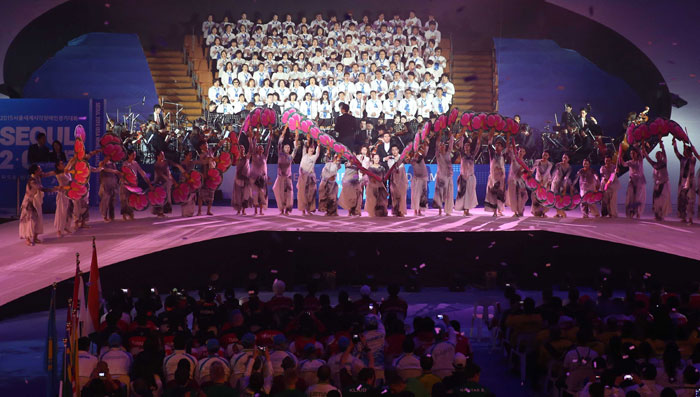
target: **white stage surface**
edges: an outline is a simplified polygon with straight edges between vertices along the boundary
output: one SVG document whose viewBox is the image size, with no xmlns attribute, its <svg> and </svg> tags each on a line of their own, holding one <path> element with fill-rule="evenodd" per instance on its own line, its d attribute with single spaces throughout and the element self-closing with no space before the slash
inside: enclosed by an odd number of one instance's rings
<svg viewBox="0 0 700 397">
<path fill-rule="evenodd" d="M 449 217 L 437 215 L 437 210 L 429 210 L 425 217 L 386 218 L 348 217 L 342 209 L 339 217 L 328 217 L 320 215 L 303 216 L 296 210 L 289 216 L 279 216 L 276 208 L 269 208 L 264 216 L 235 216 L 231 207 L 213 207 L 214 216 L 184 218 L 172 215 L 166 218 L 156 218 L 148 212 L 137 213 L 137 220 L 126 222 L 120 220 L 110 223 L 103 222 L 98 212 L 92 209 L 90 228 L 59 239 L 53 231 L 53 215 L 44 215 L 45 232 L 41 237 L 43 243 L 30 247 L 18 238 L 18 221 L 0 224 L 0 248 L 3 260 L 0 266 L 0 306 L 59 281 L 71 278 L 75 271 L 75 253 L 80 252 L 82 272 L 89 272 L 91 257 L 91 238 L 96 236 L 99 265 L 103 267 L 154 252 L 216 238 L 258 231 L 347 232 L 466 232 L 547 231 L 591 238 L 640 247 L 700 260 L 700 225 L 687 226 L 675 219 L 662 222 L 647 218 L 632 220 L 623 218 L 609 219 L 582 218 L 579 211 L 570 212 L 566 219 L 533 217 L 513 218 L 506 211 L 506 216 L 495 218 L 478 208 L 468 217 L 454 214 Z M 179 206 L 173 209 L 179 214 Z"/>
</svg>

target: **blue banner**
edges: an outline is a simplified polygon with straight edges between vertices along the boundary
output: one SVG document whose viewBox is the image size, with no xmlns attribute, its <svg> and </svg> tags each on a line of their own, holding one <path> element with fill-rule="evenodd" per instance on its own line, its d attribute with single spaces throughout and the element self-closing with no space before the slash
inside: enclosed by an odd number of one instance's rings
<svg viewBox="0 0 700 397">
<path fill-rule="evenodd" d="M 14 208 L 20 202 L 24 194 L 28 164 L 27 156 L 30 145 L 34 144 L 39 133 L 47 134 L 47 146 L 51 151 L 53 141 L 61 142 L 67 158 L 72 158 L 75 143 L 74 130 L 77 125 L 82 124 L 86 131 L 86 140 L 85 145 L 88 152 L 95 149 L 100 136 L 105 132 L 104 99 L 9 99 L 0 101 L 0 192 L 0 208 Z M 51 212 L 55 204 L 55 193 L 46 195 L 44 211 Z M 91 201 L 96 203 L 96 178 L 91 189 Z M 46 172 L 54 169 L 54 163 L 39 163 Z M 42 182 L 48 187 L 57 184 L 53 177 Z M 90 163 L 97 163 L 94 159 Z"/>
</svg>

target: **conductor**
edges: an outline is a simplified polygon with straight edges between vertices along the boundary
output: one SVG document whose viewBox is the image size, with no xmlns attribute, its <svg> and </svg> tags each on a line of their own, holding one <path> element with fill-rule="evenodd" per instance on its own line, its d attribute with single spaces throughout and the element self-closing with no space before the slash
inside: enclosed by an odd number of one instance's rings
<svg viewBox="0 0 700 397">
<path fill-rule="evenodd" d="M 340 106 L 341 115 L 336 119 L 335 126 L 335 130 L 338 134 L 337 141 L 343 144 L 353 151 L 358 151 L 354 143 L 357 126 L 356 118 L 349 113 L 349 105 L 343 102 Z"/>
</svg>

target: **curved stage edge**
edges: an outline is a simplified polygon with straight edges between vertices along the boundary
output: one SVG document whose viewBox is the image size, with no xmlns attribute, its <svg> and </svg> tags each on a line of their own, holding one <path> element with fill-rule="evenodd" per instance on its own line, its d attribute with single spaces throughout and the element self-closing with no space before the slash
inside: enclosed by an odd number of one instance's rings
<svg viewBox="0 0 700 397">
<path fill-rule="evenodd" d="M 390 218 L 302 216 L 295 210 L 291 217 L 279 217 L 271 207 L 265 216 L 234 216 L 229 207 L 214 207 L 214 216 L 158 219 L 142 212 L 135 221 L 107 223 L 94 220 L 91 228 L 60 239 L 51 234 L 53 217 L 45 214 L 44 243 L 30 248 L 17 238 L 17 221 L 0 225 L 0 249 L 4 253 L 0 271 L 0 318 L 45 308 L 50 284 L 59 283 L 59 305 L 71 295 L 76 252 L 81 253 L 81 271 L 89 272 L 91 256 L 91 237 L 96 236 L 103 291 L 126 287 L 139 291 L 155 286 L 162 290 L 175 286 L 194 289 L 206 284 L 211 274 L 217 273 L 222 284 L 247 288 L 250 272 L 257 272 L 259 285 L 267 289 L 275 277 L 284 278 L 290 285 L 305 284 L 314 273 L 330 284 L 359 284 L 371 281 L 380 284 L 397 282 L 436 286 L 476 285 L 485 286 L 517 280 L 519 286 L 536 289 L 546 285 L 563 284 L 590 285 L 603 276 L 621 282 L 639 281 L 646 272 L 663 283 L 681 285 L 700 278 L 700 251 L 696 248 L 700 237 L 700 225 L 685 226 L 676 221 L 656 222 L 649 219 L 582 219 L 579 211 L 571 212 L 567 219 L 492 217 L 479 208 L 470 216 L 437 217 L 437 210 L 430 210 L 425 217 Z M 99 213 L 92 211 L 92 220 L 99 219 Z"/>
</svg>

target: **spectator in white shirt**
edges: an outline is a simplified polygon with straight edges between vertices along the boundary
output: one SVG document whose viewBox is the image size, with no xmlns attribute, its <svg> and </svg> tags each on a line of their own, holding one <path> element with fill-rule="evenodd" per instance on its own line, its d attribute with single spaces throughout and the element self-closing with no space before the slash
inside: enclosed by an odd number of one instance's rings
<svg viewBox="0 0 700 397">
<path fill-rule="evenodd" d="M 406 337 L 402 345 L 402 349 L 403 353 L 396 358 L 393 363 L 393 366 L 396 370 L 398 375 L 405 380 L 418 377 L 422 374 L 422 370 L 419 357 L 414 354 L 415 346 L 413 339 Z"/>
<path fill-rule="evenodd" d="M 307 397 L 325 397 L 331 390 L 339 391 L 337 388 L 330 384 L 331 370 L 328 365 L 323 365 L 318 368 L 317 373 L 318 383 L 315 384 L 309 387 L 306 392 Z"/>
<path fill-rule="evenodd" d="M 349 375 L 356 377 L 361 369 L 365 367 L 364 363 L 358 358 L 352 355 L 352 351 L 354 347 L 349 338 L 343 336 L 338 339 L 338 352 L 335 354 L 330 356 L 328 360 L 328 365 L 331 371 L 331 378 L 336 385 L 340 385 L 340 373 L 341 369 L 345 368 Z"/>
<path fill-rule="evenodd" d="M 90 339 L 86 337 L 81 337 L 78 341 L 79 383 L 79 387 L 82 388 L 89 380 L 91 374 L 98 362 L 98 358 L 90 353 L 89 354 L 90 344 Z"/>
<path fill-rule="evenodd" d="M 193 378 L 195 369 L 196 369 L 198 361 L 194 356 L 186 352 L 186 337 L 182 334 L 178 334 L 174 337 L 173 344 L 173 353 L 165 357 L 163 361 L 163 372 L 165 376 L 166 383 L 174 379 L 175 373 L 179 365 L 180 360 L 187 360 L 190 364 L 190 377 Z"/>
<path fill-rule="evenodd" d="M 110 373 L 115 377 L 123 376 L 129 374 L 133 362 L 133 358 L 130 353 L 126 352 L 121 343 L 121 338 L 118 334 L 114 333 L 108 338 L 109 349 L 100 356 L 100 361 L 104 361 L 108 364 Z"/>
<path fill-rule="evenodd" d="M 312 386 L 319 382 L 317 374 L 318 370 L 321 366 L 326 365 L 326 362 L 316 357 L 316 347 L 311 343 L 310 343 L 303 347 L 303 354 L 305 358 L 299 362 L 298 369 L 299 377 L 305 381 L 307 385 Z"/>
<path fill-rule="evenodd" d="M 207 340 L 206 345 L 208 356 L 199 361 L 196 371 L 196 380 L 200 385 L 212 381 L 211 376 L 211 368 L 214 363 L 220 363 L 224 370 L 226 379 L 228 379 L 230 374 L 230 369 L 226 360 L 218 355 L 220 348 L 218 340 L 212 338 L 212 339 Z"/>
<path fill-rule="evenodd" d="M 436 328 L 440 328 L 436 336 L 436 342 L 425 352 L 432 356 L 434 363 L 432 371 L 438 377 L 443 378 L 453 372 L 453 363 L 455 359 L 456 333 L 453 328 L 449 324 L 449 320 L 447 320 L 447 316 L 444 316 L 444 321 L 436 324 Z"/>
</svg>

